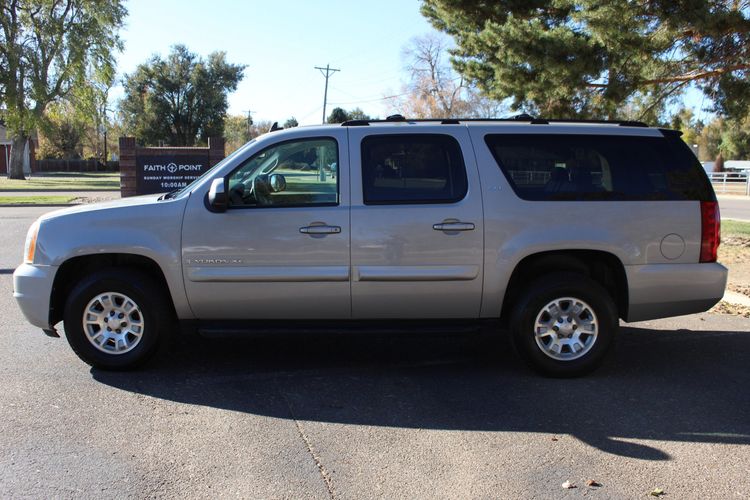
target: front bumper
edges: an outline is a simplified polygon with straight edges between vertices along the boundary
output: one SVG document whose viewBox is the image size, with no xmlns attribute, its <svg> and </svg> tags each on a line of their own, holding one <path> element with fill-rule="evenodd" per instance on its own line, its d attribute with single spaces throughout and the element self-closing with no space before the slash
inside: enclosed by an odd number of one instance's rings
<svg viewBox="0 0 750 500">
<path fill-rule="evenodd" d="M 626 322 L 639 321 L 704 312 L 720 301 L 724 294 L 727 278 L 727 269 L 719 263 L 702 263 L 700 264 L 661 264 L 625 266 L 629 291 L 629 307 Z"/>
<path fill-rule="evenodd" d="M 50 325 L 50 303 L 53 284 L 58 266 L 42 266 L 27 264 L 23 264 L 15 270 L 13 277 L 14 290 L 13 295 L 26 319 L 33 325 L 49 331 L 54 325 Z"/>
</svg>

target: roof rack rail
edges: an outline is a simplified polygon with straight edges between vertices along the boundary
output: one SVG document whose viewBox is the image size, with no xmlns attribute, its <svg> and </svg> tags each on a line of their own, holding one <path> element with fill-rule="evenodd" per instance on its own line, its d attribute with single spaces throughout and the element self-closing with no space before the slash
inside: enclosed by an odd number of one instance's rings
<svg viewBox="0 0 750 500">
<path fill-rule="evenodd" d="M 627 120 L 619 122 L 619 126 L 623 126 L 642 127 L 647 127 L 649 126 L 645 123 L 640 121 L 629 121 Z"/>
<path fill-rule="evenodd" d="M 663 135 L 668 136 L 681 137 L 683 134 L 683 132 L 679 130 L 663 128 L 659 128 L 659 130 Z"/>
<path fill-rule="evenodd" d="M 573 123 L 606 124 L 634 127 L 650 127 L 646 123 L 638 121 L 622 120 L 573 119 L 556 119 L 536 118 L 527 114 L 521 114 L 510 117 L 502 118 L 439 118 L 417 119 L 409 119 L 405 118 L 401 115 L 392 115 L 385 119 L 357 120 L 351 120 L 343 122 L 341 126 L 366 126 L 373 123 L 383 123 L 404 122 L 415 123 L 430 122 L 444 124 L 459 124 L 463 122 L 528 122 L 534 125 L 540 125 Z"/>
<path fill-rule="evenodd" d="M 348 120 L 341 123 L 341 126 L 369 126 L 370 122 L 374 120 L 368 120 L 358 119 L 356 120 Z"/>
<path fill-rule="evenodd" d="M 463 122 L 498 121 L 504 122 L 521 121 L 530 121 L 534 119 L 528 115 L 518 115 L 514 117 L 506 118 L 428 118 L 410 119 L 406 118 L 401 115 L 392 115 L 384 119 L 356 120 L 351 120 L 341 123 L 341 126 L 363 126 L 375 123 L 389 123 L 398 122 L 421 123 L 429 123 L 431 122 L 445 124 L 459 124 Z"/>
</svg>

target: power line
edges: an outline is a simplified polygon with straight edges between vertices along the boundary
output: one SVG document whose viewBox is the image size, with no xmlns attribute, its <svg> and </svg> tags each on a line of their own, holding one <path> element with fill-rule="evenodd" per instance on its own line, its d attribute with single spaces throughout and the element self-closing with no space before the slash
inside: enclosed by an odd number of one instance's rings
<svg viewBox="0 0 750 500">
<path fill-rule="evenodd" d="M 337 102 L 333 102 L 330 104 L 342 105 L 351 104 L 355 104 L 373 102 L 386 100 L 404 96 L 411 94 L 411 92 L 406 92 L 404 93 L 385 96 L 378 98 L 369 99 L 365 100 L 349 101 L 343 102 L 339 101 Z"/>
<path fill-rule="evenodd" d="M 321 106 L 316 106 L 312 111 L 308 112 L 302 116 L 299 120 L 301 122 L 302 122 L 307 118 L 313 114 L 318 112 L 321 108 Z"/>
<path fill-rule="evenodd" d="M 318 69 L 325 78 L 325 86 L 323 106 L 323 116 L 322 123 L 325 124 L 326 118 L 327 93 L 328 87 L 328 80 L 330 76 L 336 72 L 341 71 L 338 69 L 330 68 L 330 64 L 326 64 L 328 65 L 324 68 L 320 67 L 315 67 L 315 69 Z"/>
</svg>

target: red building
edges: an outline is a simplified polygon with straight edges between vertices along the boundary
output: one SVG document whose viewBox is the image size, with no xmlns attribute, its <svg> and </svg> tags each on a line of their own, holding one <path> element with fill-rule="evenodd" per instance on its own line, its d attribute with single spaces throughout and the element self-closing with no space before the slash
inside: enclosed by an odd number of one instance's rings
<svg viewBox="0 0 750 500">
<path fill-rule="evenodd" d="M 7 174 L 10 158 L 11 142 L 9 138 L 7 138 L 6 130 L 4 124 L 0 121 L 0 174 Z"/>
<path fill-rule="evenodd" d="M 7 175 L 10 163 L 12 145 L 12 141 L 8 134 L 4 123 L 0 120 L 0 175 Z M 36 171 L 35 146 L 36 146 L 35 141 L 33 138 L 29 141 L 29 155 L 27 161 L 25 161 L 25 172 L 28 173 Z"/>
</svg>

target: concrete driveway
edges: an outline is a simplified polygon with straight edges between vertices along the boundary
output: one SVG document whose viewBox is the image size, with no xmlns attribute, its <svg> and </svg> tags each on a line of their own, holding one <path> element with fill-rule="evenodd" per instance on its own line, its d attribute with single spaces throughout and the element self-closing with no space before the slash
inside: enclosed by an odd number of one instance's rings
<svg viewBox="0 0 750 500">
<path fill-rule="evenodd" d="M 149 368 L 129 374 L 92 370 L 75 357 L 63 339 L 49 339 L 25 322 L 12 299 L 11 271 L 20 258 L 23 233 L 39 209 L 0 209 L 0 227 L 6 242 L 0 261 L 0 314 L 0 497 L 38 497 L 449 498 L 644 498 L 657 486 L 671 498 L 747 498 L 750 488 L 750 319 L 706 314 L 630 325 L 622 329 L 618 345 L 605 367 L 588 378 L 552 381 L 534 375 L 519 363 L 502 337 L 404 335 L 285 337 L 223 342 L 192 339 L 175 342 Z M 599 489 L 586 488 L 588 478 L 603 484 Z M 569 491 L 560 487 L 567 479 L 579 486 Z"/>
</svg>

